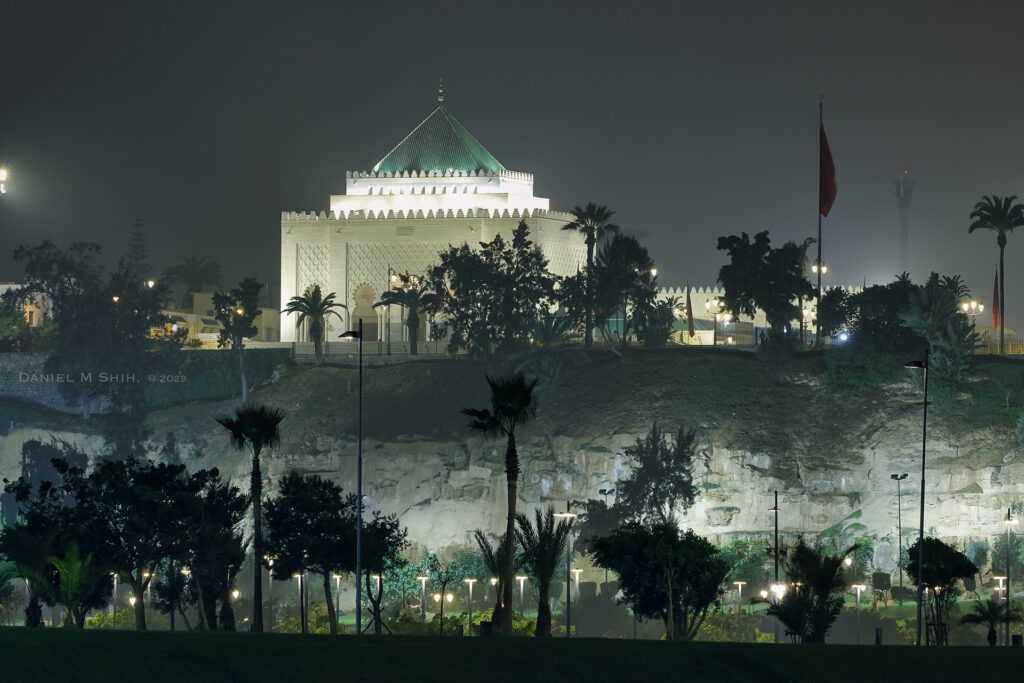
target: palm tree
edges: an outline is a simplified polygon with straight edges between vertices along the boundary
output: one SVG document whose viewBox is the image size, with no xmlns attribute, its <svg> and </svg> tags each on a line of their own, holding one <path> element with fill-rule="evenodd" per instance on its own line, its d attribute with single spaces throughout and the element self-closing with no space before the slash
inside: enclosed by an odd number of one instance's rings
<svg viewBox="0 0 1024 683">
<path fill-rule="evenodd" d="M 521 372 L 505 377 L 486 377 L 491 393 L 491 407 L 487 409 L 463 409 L 462 413 L 475 419 L 469 425 L 470 430 L 480 432 L 489 437 L 505 436 L 507 441 L 505 456 L 507 491 L 507 520 L 505 538 L 513 538 L 515 534 L 515 522 L 519 465 L 515 435 L 516 427 L 527 422 L 535 415 L 536 409 L 533 393 L 538 380 L 527 381 Z M 498 624 L 499 632 L 510 635 L 512 628 L 512 613 L 511 606 L 514 571 L 513 552 L 505 555 L 501 603 L 504 607 Z"/>
<path fill-rule="evenodd" d="M 185 296 L 183 300 L 183 306 L 191 306 L 191 294 L 202 291 L 207 286 L 221 286 L 221 264 L 193 254 L 188 256 L 183 256 L 180 263 L 165 269 L 163 276 L 168 281 L 184 285 L 185 289 Z"/>
<path fill-rule="evenodd" d="M 997 235 L 997 244 L 999 248 L 999 270 L 1000 342 L 999 353 L 1003 356 L 1005 349 L 1005 316 L 1001 314 L 1006 310 L 1005 301 L 1005 287 L 1004 254 L 1008 233 L 1017 227 L 1024 226 L 1024 205 L 1015 202 L 1017 196 L 1002 197 L 994 196 L 984 196 L 982 201 L 976 203 L 969 217 L 976 220 L 969 226 L 969 234 L 979 229 L 986 229 L 995 231 Z"/>
<path fill-rule="evenodd" d="M 557 567 L 565 555 L 572 523 L 567 519 L 559 521 L 556 526 L 554 509 L 550 507 L 543 514 L 540 509 L 535 510 L 535 526 L 525 514 L 517 514 L 518 529 L 517 538 L 523 552 L 523 564 L 535 582 L 538 590 L 538 612 L 535 630 L 536 637 L 551 637 L 551 613 L 549 599 L 550 585 Z"/>
<path fill-rule="evenodd" d="M 584 235 L 587 250 L 586 293 L 585 326 L 585 348 L 591 348 L 593 343 L 593 313 L 594 301 L 593 284 L 594 252 L 596 243 L 607 236 L 618 232 L 620 227 L 609 221 L 615 212 L 602 205 L 597 205 L 591 202 L 582 208 L 577 206 L 572 209 L 573 220 L 561 229 L 578 232 Z"/>
<path fill-rule="evenodd" d="M 990 646 L 995 646 L 997 642 L 997 629 L 999 624 L 1008 622 L 1015 623 L 1024 620 L 1020 607 L 1016 605 L 1010 605 L 1008 614 L 1007 604 L 998 599 L 990 599 L 986 601 L 979 601 L 975 604 L 973 612 L 962 616 L 960 620 L 961 624 L 981 625 L 987 628 L 987 640 Z"/>
<path fill-rule="evenodd" d="M 499 537 L 497 546 L 493 546 L 482 530 L 474 530 L 474 536 L 481 553 L 485 565 L 493 577 L 499 579 L 496 588 L 496 601 L 493 613 L 492 621 L 499 622 L 503 609 L 502 601 L 504 581 L 504 570 L 507 554 L 511 551 L 505 535 Z M 514 572 L 518 571 L 522 564 L 522 555 L 514 552 L 514 541 L 511 549 L 514 553 L 513 562 Z"/>
<path fill-rule="evenodd" d="M 428 310 L 438 302 L 438 298 L 436 294 L 427 290 L 417 277 L 405 273 L 398 275 L 398 286 L 383 293 L 374 307 L 397 305 L 401 306 L 408 311 L 406 317 L 406 324 L 409 329 L 410 345 L 410 355 L 417 355 L 417 344 L 418 330 L 420 323 L 420 311 Z"/>
<path fill-rule="evenodd" d="M 250 495 L 253 512 L 254 530 L 253 534 L 254 566 L 253 613 L 252 626 L 254 631 L 263 632 L 262 587 L 262 566 L 263 550 L 261 505 L 262 493 L 262 475 L 260 465 L 260 458 L 263 450 L 278 445 L 280 441 L 280 424 L 286 415 L 283 410 L 256 403 L 246 403 L 236 410 L 234 416 L 228 415 L 217 418 L 215 420 L 229 431 L 232 445 L 239 451 L 249 450 L 252 456 L 250 487 Z"/>
<path fill-rule="evenodd" d="M 283 311 L 289 314 L 297 313 L 296 327 L 309 320 L 309 337 L 314 342 L 315 362 L 317 366 L 321 365 L 323 361 L 323 340 L 327 319 L 331 314 L 341 320 L 341 316 L 335 309 L 342 309 L 347 310 L 347 306 L 335 301 L 336 294 L 332 292 L 324 296 L 319 285 L 312 285 L 300 296 L 293 296 Z"/>
</svg>

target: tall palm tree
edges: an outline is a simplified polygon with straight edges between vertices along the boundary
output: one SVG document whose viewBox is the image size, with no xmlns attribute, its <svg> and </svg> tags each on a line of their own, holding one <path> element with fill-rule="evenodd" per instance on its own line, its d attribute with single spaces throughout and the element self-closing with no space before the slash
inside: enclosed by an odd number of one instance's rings
<svg viewBox="0 0 1024 683">
<path fill-rule="evenodd" d="M 550 506 L 543 514 L 540 509 L 535 510 L 535 524 L 524 514 L 518 514 L 516 518 L 518 523 L 517 537 L 523 553 L 523 565 L 536 583 L 538 591 L 538 612 L 535 630 L 536 637 L 551 637 L 551 613 L 549 599 L 550 586 L 556 569 L 565 556 L 572 523 L 567 519 L 555 523 L 554 509 Z"/>
<path fill-rule="evenodd" d="M 621 227 L 609 221 L 615 212 L 602 205 L 597 205 L 592 202 L 583 207 L 575 206 L 572 211 L 573 221 L 563 226 L 563 230 L 579 232 L 584 236 L 587 250 L 586 293 L 585 326 L 585 348 L 591 348 L 593 343 L 593 318 L 594 298 L 593 285 L 594 253 L 597 242 L 605 237 L 618 232 Z"/>
<path fill-rule="evenodd" d="M 243 451 L 248 450 L 252 456 L 250 487 L 250 495 L 253 512 L 254 585 L 253 592 L 253 631 L 263 632 L 262 577 L 263 550 L 261 501 L 262 497 L 262 476 L 260 464 L 260 458 L 264 448 L 272 448 L 280 443 L 280 424 L 286 415 L 283 410 L 256 403 L 245 403 L 231 415 L 219 417 L 215 420 L 229 431 L 232 445 L 238 450 Z"/>
<path fill-rule="evenodd" d="M 180 263 L 165 269 L 163 276 L 166 280 L 183 285 L 185 289 L 184 306 L 189 306 L 191 302 L 191 295 L 196 292 L 202 292 L 206 286 L 221 286 L 221 264 L 203 257 L 194 254 L 183 257 Z"/>
<path fill-rule="evenodd" d="M 1024 204 L 1014 203 L 1017 196 L 1002 197 L 994 196 L 984 196 L 982 201 L 976 203 L 969 217 L 976 220 L 969 226 L 969 234 L 979 229 L 992 230 L 996 232 L 999 255 L 999 270 L 1000 342 L 999 352 L 1002 356 L 1005 351 L 1005 316 L 1001 314 L 1006 310 L 1005 301 L 1005 286 L 1004 253 L 1007 240 L 1007 234 L 1017 227 L 1024 226 Z"/>
<path fill-rule="evenodd" d="M 974 607 L 974 611 L 962 616 L 960 620 L 961 624 L 981 625 L 987 628 L 987 640 L 990 646 L 995 646 L 997 642 L 997 629 L 999 624 L 1008 622 L 1015 623 L 1024 620 L 1019 606 L 1010 604 L 1008 613 L 1008 604 L 997 599 L 990 599 L 986 601 L 979 600 Z"/>
<path fill-rule="evenodd" d="M 527 381 L 521 372 L 505 377 L 486 377 L 491 393 L 491 407 L 487 409 L 463 409 L 462 413 L 473 418 L 469 426 L 470 430 L 480 432 L 489 437 L 506 436 L 505 460 L 507 491 L 507 520 L 505 538 L 514 538 L 519 462 L 516 446 L 515 429 L 528 421 L 535 415 L 536 409 L 533 393 L 538 380 Z M 503 571 L 502 600 L 503 609 L 498 626 L 501 633 L 510 635 L 512 628 L 512 586 L 514 579 L 514 568 L 513 553 L 506 553 Z"/>
<path fill-rule="evenodd" d="M 323 361 L 323 340 L 328 316 L 333 315 L 342 320 L 341 315 L 334 309 L 342 309 L 347 310 L 347 306 L 335 301 L 336 294 L 332 292 L 324 296 L 319 285 L 312 285 L 301 295 L 292 297 L 283 311 L 289 314 L 298 314 L 296 321 L 296 327 L 309 320 L 309 337 L 314 342 L 315 362 L 317 366 L 321 365 Z"/>
<path fill-rule="evenodd" d="M 428 310 L 438 302 L 438 298 L 436 294 L 427 290 L 417 277 L 405 273 L 398 275 L 398 286 L 383 293 L 373 307 L 398 305 L 407 310 L 406 325 L 409 329 L 410 345 L 410 355 L 417 355 L 417 344 L 418 330 L 420 323 L 420 312 Z"/>
</svg>

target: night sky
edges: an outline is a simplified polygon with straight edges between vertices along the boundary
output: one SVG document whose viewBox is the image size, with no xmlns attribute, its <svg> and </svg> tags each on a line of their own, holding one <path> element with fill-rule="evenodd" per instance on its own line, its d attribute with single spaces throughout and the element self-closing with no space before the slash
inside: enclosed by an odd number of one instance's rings
<svg viewBox="0 0 1024 683">
<path fill-rule="evenodd" d="M 837 168 L 839 195 L 825 224 L 824 253 L 831 285 L 889 281 L 898 269 L 899 219 L 890 184 L 906 168 L 918 181 L 911 213 L 911 274 L 919 281 L 931 270 L 963 274 L 975 294 L 989 305 L 998 252 L 993 233 L 967 235 L 968 213 L 983 194 L 1024 194 L 1024 55 L 1021 50 L 1024 3 L 935 1 L 626 3 L 300 2 L 5 2 L 0 10 L 0 163 L 9 170 L 8 194 L 0 202 L 0 281 L 20 279 L 12 248 L 50 238 L 64 245 L 79 238 L 101 242 L 112 259 L 123 254 L 132 222 L 141 214 L 156 271 L 193 252 L 221 261 L 229 283 L 249 273 L 277 282 L 281 210 L 327 210 L 329 194 L 343 192 L 345 170 L 367 170 L 434 108 L 438 77 L 445 78 L 447 107 L 507 168 L 535 173 L 535 192 L 563 211 L 589 200 L 609 205 L 655 256 L 663 285 L 711 284 L 725 256 L 714 249 L 717 236 L 768 229 L 777 242 L 816 234 L 818 98 L 824 95 L 825 122 Z M 1007 251 L 1008 326 L 1022 328 L 1024 233 L 1010 236 Z"/>
</svg>

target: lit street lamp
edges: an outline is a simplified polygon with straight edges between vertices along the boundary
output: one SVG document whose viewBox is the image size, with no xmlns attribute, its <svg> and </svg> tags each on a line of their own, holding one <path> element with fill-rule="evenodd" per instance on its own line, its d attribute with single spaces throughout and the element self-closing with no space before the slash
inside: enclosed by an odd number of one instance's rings
<svg viewBox="0 0 1024 683">
<path fill-rule="evenodd" d="M 615 488 L 610 489 L 602 488 L 597 492 L 604 497 L 606 509 L 608 508 L 608 497 L 616 492 Z M 605 567 L 605 584 L 609 583 L 608 582 L 608 569 L 609 568 Z"/>
<path fill-rule="evenodd" d="M 891 479 L 896 480 L 897 486 L 898 520 L 898 559 L 897 563 L 899 568 L 899 585 L 902 589 L 903 583 L 902 548 L 901 504 L 901 499 L 900 482 L 904 480 L 908 477 L 908 473 L 898 474 L 890 474 Z"/>
<path fill-rule="evenodd" d="M 579 587 L 580 575 L 584 569 L 578 568 L 574 568 L 571 570 L 574 578 L 574 594 L 576 598 L 577 602 L 577 609 L 579 610 L 581 606 L 580 592 Z"/>
<path fill-rule="evenodd" d="M 774 493 L 775 504 L 769 511 L 773 513 L 774 521 L 774 583 L 772 587 L 774 593 L 776 590 L 776 586 L 781 586 L 778 581 L 779 557 L 778 522 L 779 513 L 778 494 L 777 489 Z M 775 623 L 775 639 L 776 645 L 779 641 L 779 620 L 776 616 Z M 777 594 L 776 603 L 782 597 Z M 782 589 L 784 592 L 784 585 Z"/>
<path fill-rule="evenodd" d="M 473 597 L 473 584 L 478 580 L 474 578 L 467 578 L 463 581 L 468 584 L 468 620 L 467 624 L 469 635 L 472 635 Z"/>
<path fill-rule="evenodd" d="M 747 582 L 743 581 L 734 581 L 733 584 L 737 586 L 738 593 L 737 604 L 737 611 L 738 615 L 741 611 L 742 605 L 742 592 L 743 586 Z"/>
<path fill-rule="evenodd" d="M 415 578 L 420 581 L 421 585 L 421 621 L 425 623 L 425 602 L 426 598 L 425 587 L 427 581 L 429 577 L 423 576 L 419 576 Z"/>
<path fill-rule="evenodd" d="M 961 305 L 962 312 L 966 315 L 973 318 L 983 313 L 985 306 L 976 300 L 972 300 L 969 302 L 963 302 Z"/>
<path fill-rule="evenodd" d="M 866 589 L 866 585 L 862 584 L 855 584 L 850 587 L 856 590 L 856 599 L 857 623 L 856 644 L 860 644 L 860 630 L 861 609 L 860 605 L 862 592 Z"/>
<path fill-rule="evenodd" d="M 570 571 L 571 557 L 571 530 L 566 540 L 566 637 L 571 638 L 571 575 Z M 570 512 L 571 503 L 567 501 L 567 509 L 565 513 L 554 513 L 555 518 L 564 519 L 570 526 L 577 515 Z"/>
<path fill-rule="evenodd" d="M 924 565 L 923 552 L 923 535 L 925 527 L 924 513 L 925 507 L 925 479 L 927 428 L 928 382 L 928 351 L 926 350 L 925 361 L 913 361 L 905 364 L 905 368 L 915 370 L 924 370 L 923 383 L 924 394 L 923 405 L 922 448 L 921 477 L 920 514 L 919 528 L 918 555 L 917 606 L 916 645 L 921 646 L 922 622 L 923 570 Z"/>
<path fill-rule="evenodd" d="M 8 176 L 7 170 L 0 167 L 0 199 L 6 192 L 5 184 Z"/>
<path fill-rule="evenodd" d="M 713 315 L 714 322 L 713 337 L 713 345 L 717 347 L 717 341 L 719 322 L 724 321 L 727 325 L 731 318 L 731 313 L 724 312 L 725 302 L 717 298 L 705 301 L 705 306 L 708 312 Z"/>
<path fill-rule="evenodd" d="M 347 341 L 358 340 L 358 416 L 357 439 L 357 509 L 356 532 L 356 603 L 356 631 L 357 635 L 362 633 L 361 618 L 361 594 L 362 590 L 361 581 L 362 540 L 361 536 L 363 499 L 362 484 L 362 428 L 363 366 L 362 362 L 363 352 L 363 326 L 361 317 L 358 322 L 358 330 L 344 332 L 339 337 Z"/>
<path fill-rule="evenodd" d="M 1017 524 L 1018 520 L 1012 518 L 1010 508 L 1008 508 L 1006 518 L 1004 521 L 1006 528 L 1006 595 L 1007 599 L 1006 608 L 1005 633 L 1005 645 L 1010 646 L 1010 631 L 1009 620 L 1012 597 L 1012 593 L 1010 588 L 1011 580 L 1010 549 L 1010 539 L 1011 527 Z"/>
</svg>

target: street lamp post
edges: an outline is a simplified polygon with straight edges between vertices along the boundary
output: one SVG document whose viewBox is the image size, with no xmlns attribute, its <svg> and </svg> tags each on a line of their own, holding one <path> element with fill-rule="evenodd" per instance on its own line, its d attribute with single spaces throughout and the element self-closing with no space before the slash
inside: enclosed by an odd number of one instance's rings
<svg viewBox="0 0 1024 683">
<path fill-rule="evenodd" d="M 861 611 L 861 594 L 866 589 L 866 585 L 862 584 L 855 584 L 850 587 L 856 590 L 857 629 L 856 636 L 856 644 L 860 645 L 860 635 L 861 627 L 860 629 Z"/>
<path fill-rule="evenodd" d="M 357 509 L 356 532 L 356 604 L 356 631 L 357 635 L 362 633 L 361 620 L 361 593 L 362 545 L 361 541 L 363 497 L 362 486 L 362 421 L 363 387 L 363 326 L 361 317 L 358 322 L 358 330 L 343 333 L 340 338 L 350 341 L 354 339 L 358 341 L 358 390 L 357 465 Z"/>
<path fill-rule="evenodd" d="M 579 585 L 580 583 L 580 574 L 584 571 L 580 568 L 573 568 L 572 571 L 574 582 L 574 593 L 577 603 L 577 610 L 581 612 L 581 607 L 582 601 L 581 601 Z"/>
<path fill-rule="evenodd" d="M 467 578 L 463 581 L 468 584 L 468 624 L 467 624 L 469 635 L 472 635 L 473 597 L 473 584 L 478 580 L 474 578 Z"/>
<path fill-rule="evenodd" d="M 742 605 L 742 592 L 743 586 L 747 582 L 743 581 L 734 581 L 733 584 L 737 586 L 738 591 L 737 606 L 737 614 L 741 613 Z"/>
<path fill-rule="evenodd" d="M 340 614 L 340 587 L 341 575 L 336 574 L 332 576 L 336 582 L 336 616 L 336 620 Z"/>
<path fill-rule="evenodd" d="M 571 561 L 571 533 L 567 536 L 566 547 L 566 637 L 571 638 L 571 575 L 570 571 Z M 566 520 L 570 526 L 577 515 L 570 512 L 571 502 L 567 502 L 567 508 L 565 513 L 555 513 L 555 517 Z"/>
<path fill-rule="evenodd" d="M 524 584 L 528 577 L 526 576 L 516 576 L 515 578 L 519 581 L 520 603 L 520 614 L 522 615 L 524 612 Z"/>
<path fill-rule="evenodd" d="M 1018 520 L 1012 518 L 1010 508 L 1008 508 L 1006 519 L 1004 520 L 1006 528 L 1006 607 L 1005 634 L 1005 645 L 1010 646 L 1010 610 L 1012 602 L 1010 555 L 1011 527 L 1016 524 Z"/>
<path fill-rule="evenodd" d="M 419 576 L 415 578 L 420 581 L 421 585 L 421 621 L 425 623 L 425 604 L 426 597 L 425 586 L 427 581 L 429 577 L 423 576 Z"/>
<path fill-rule="evenodd" d="M 712 316 L 714 321 L 713 336 L 713 346 L 717 346 L 717 341 L 719 322 L 724 320 L 727 324 L 731 318 L 731 314 L 723 311 L 726 304 L 724 301 L 717 298 L 705 301 L 705 306 L 707 310 Z"/>
<path fill-rule="evenodd" d="M 772 589 L 776 596 L 776 601 L 780 600 L 781 596 L 776 589 L 779 584 L 778 580 L 779 570 L 779 551 L 778 528 L 779 507 L 778 502 L 778 491 L 774 491 L 774 506 L 769 511 L 773 513 L 774 519 L 774 581 Z M 776 616 L 775 623 L 775 639 L 776 645 L 779 641 L 779 620 Z"/>
<path fill-rule="evenodd" d="M 924 371 L 923 382 L 924 397 L 923 404 L 922 449 L 921 474 L 920 516 L 919 524 L 917 598 L 917 622 L 916 645 L 921 646 L 922 624 L 923 570 L 923 544 L 925 500 L 925 479 L 927 428 L 928 384 L 928 351 L 926 350 L 925 361 L 913 361 L 906 364 L 905 368 L 915 370 L 919 369 Z"/>
<path fill-rule="evenodd" d="M 1005 576 L 993 576 L 993 579 L 997 580 L 999 583 L 998 589 L 999 593 L 999 602 L 1001 606 L 1004 599 L 1004 581 L 1008 578 Z"/>
<path fill-rule="evenodd" d="M 896 480 L 897 488 L 898 518 L 898 560 L 897 562 L 899 570 L 899 587 L 903 587 L 902 547 L 901 507 L 901 497 L 900 482 L 904 480 L 908 477 L 908 473 L 898 474 L 890 474 L 891 479 Z"/>
<path fill-rule="evenodd" d="M 600 488 L 598 493 L 604 497 L 605 501 L 606 509 L 608 508 L 608 496 L 615 493 L 615 489 Z M 607 584 L 608 582 L 608 569 L 609 568 L 605 567 L 605 579 L 604 583 Z"/>
</svg>

